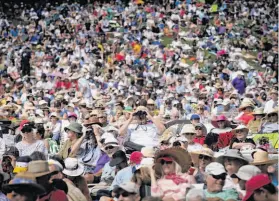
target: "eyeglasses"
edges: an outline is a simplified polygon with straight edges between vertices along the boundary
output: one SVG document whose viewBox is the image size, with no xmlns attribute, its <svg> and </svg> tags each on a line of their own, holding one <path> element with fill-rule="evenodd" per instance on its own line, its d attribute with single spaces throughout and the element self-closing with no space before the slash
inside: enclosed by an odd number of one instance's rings
<svg viewBox="0 0 279 201">
<path fill-rule="evenodd" d="M 124 192 L 117 193 L 115 197 L 118 198 L 119 198 L 121 194 L 122 197 L 127 197 L 131 195 L 135 195 L 135 193 L 130 193 L 126 191 L 122 191 Z"/>
<path fill-rule="evenodd" d="M 244 129 L 240 129 L 235 131 L 236 133 L 240 133 L 246 131 Z"/>
<path fill-rule="evenodd" d="M 161 160 L 160 164 L 161 162 L 161 166 L 162 165 L 166 164 L 169 165 L 173 163 L 173 161 L 169 161 Z"/>
<path fill-rule="evenodd" d="M 196 134 L 194 133 L 184 133 L 184 135 L 190 135 L 194 136 Z"/>
<path fill-rule="evenodd" d="M 210 160 L 211 160 L 211 157 L 204 155 L 199 155 L 199 159 Z"/>
<path fill-rule="evenodd" d="M 196 127 L 195 130 L 202 130 L 202 128 L 200 127 Z"/>
<path fill-rule="evenodd" d="M 214 179 L 219 180 L 219 179 L 224 180 L 226 179 L 226 175 L 224 172 L 223 174 L 217 175 L 211 175 Z"/>
<path fill-rule="evenodd" d="M 109 146 L 105 148 L 105 150 L 109 150 L 110 148 L 110 150 L 115 148 L 113 146 Z"/>
</svg>

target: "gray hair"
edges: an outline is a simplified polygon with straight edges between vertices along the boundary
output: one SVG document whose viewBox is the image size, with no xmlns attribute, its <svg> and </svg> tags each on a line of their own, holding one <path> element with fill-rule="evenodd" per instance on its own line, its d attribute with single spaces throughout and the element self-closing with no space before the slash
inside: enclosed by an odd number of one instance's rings
<svg viewBox="0 0 279 201">
<path fill-rule="evenodd" d="M 204 191 L 201 189 L 199 189 L 193 188 L 189 190 L 186 196 L 186 201 L 192 201 L 190 200 L 200 198 L 201 200 L 202 201 L 206 201 L 206 199 Z"/>
</svg>

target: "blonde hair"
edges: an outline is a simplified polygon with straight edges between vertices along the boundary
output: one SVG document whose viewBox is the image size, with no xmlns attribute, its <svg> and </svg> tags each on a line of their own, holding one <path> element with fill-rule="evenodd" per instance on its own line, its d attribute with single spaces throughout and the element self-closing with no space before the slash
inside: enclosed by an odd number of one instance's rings
<svg viewBox="0 0 279 201">
<path fill-rule="evenodd" d="M 173 163 L 175 166 L 175 174 L 179 175 L 180 174 L 182 173 L 182 169 L 180 165 L 174 160 L 173 159 Z M 161 164 L 160 169 L 161 167 L 161 172 L 162 178 L 163 178 L 165 174 L 164 175 L 163 169 Z"/>
</svg>

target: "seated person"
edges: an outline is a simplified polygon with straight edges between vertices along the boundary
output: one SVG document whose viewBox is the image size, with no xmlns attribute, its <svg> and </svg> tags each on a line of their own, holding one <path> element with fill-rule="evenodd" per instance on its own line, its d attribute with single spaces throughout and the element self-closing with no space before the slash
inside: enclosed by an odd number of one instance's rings
<svg viewBox="0 0 279 201">
<path fill-rule="evenodd" d="M 236 134 L 235 135 L 233 139 L 231 140 L 230 149 L 240 149 L 238 150 L 247 149 L 252 149 L 256 147 L 256 145 L 253 139 L 247 137 L 249 130 L 246 126 L 242 125 L 240 125 L 232 131 Z"/>
<path fill-rule="evenodd" d="M 263 122 L 262 128 L 260 132 L 261 133 L 267 133 L 278 132 L 278 108 L 275 109 L 271 112 L 267 114 L 267 120 L 264 124 Z"/>
</svg>

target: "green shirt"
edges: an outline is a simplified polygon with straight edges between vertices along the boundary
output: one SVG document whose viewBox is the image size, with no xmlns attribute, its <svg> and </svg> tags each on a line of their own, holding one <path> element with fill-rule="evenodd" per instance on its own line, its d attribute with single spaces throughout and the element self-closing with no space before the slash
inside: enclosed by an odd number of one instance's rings
<svg viewBox="0 0 279 201">
<path fill-rule="evenodd" d="M 238 195 L 237 191 L 234 189 L 227 189 L 229 190 L 224 190 L 220 192 L 216 193 L 207 192 L 209 191 L 205 190 L 206 199 L 207 198 L 220 198 L 225 201 L 228 200 L 235 200 L 237 201 L 239 196 Z"/>
</svg>

